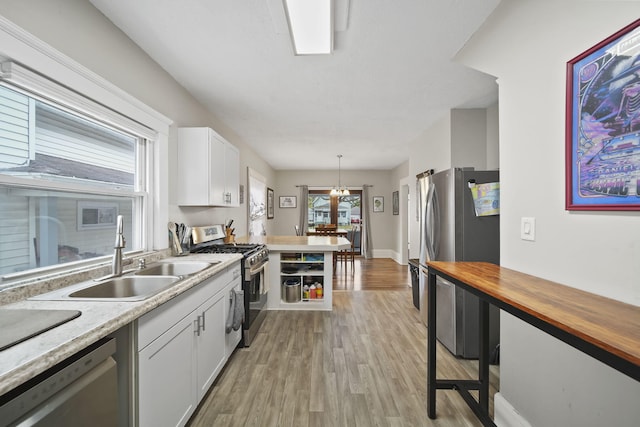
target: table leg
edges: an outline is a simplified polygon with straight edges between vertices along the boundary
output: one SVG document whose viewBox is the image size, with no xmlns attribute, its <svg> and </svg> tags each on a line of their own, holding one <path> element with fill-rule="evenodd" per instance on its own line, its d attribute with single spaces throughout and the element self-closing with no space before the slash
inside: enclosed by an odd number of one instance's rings
<svg viewBox="0 0 640 427">
<path fill-rule="evenodd" d="M 489 359 L 490 355 L 489 340 L 489 304 L 487 301 L 480 299 L 479 304 L 479 326 L 480 328 L 479 363 L 478 367 L 479 371 L 479 380 L 480 384 L 479 389 L 479 404 L 488 416 L 489 400 Z"/>
<path fill-rule="evenodd" d="M 427 362 L 427 412 L 430 419 L 435 419 L 436 415 L 435 411 L 436 407 L 436 275 L 429 270 L 427 281 L 427 314 L 428 318 L 427 351 L 428 355 Z"/>
</svg>

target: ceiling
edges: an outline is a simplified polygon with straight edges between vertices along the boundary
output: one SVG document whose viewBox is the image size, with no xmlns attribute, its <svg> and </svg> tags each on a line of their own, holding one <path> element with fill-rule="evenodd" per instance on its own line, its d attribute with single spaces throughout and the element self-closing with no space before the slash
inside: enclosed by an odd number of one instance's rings
<svg viewBox="0 0 640 427">
<path fill-rule="evenodd" d="M 285 31 L 283 6 L 280 0 L 92 0 L 93 4 L 219 119 L 229 127 L 262 158 L 277 170 L 337 169 L 337 155 L 342 154 L 342 168 L 346 170 L 389 170 L 408 160 L 410 143 L 452 108 L 481 108 L 497 101 L 497 86 L 494 78 L 450 61 L 501 0 L 335 0 L 337 4 L 348 4 L 347 30 L 335 33 L 333 55 L 294 56 L 289 34 Z"/>
</svg>

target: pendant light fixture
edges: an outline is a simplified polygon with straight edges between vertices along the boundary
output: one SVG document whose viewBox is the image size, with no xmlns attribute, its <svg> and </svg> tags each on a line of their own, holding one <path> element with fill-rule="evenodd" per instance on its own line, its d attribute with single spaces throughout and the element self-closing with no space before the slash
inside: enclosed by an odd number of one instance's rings
<svg viewBox="0 0 640 427">
<path fill-rule="evenodd" d="M 348 189 L 342 186 L 341 185 L 341 161 L 342 155 L 340 154 L 338 155 L 337 155 L 339 162 L 339 173 L 338 186 L 337 188 L 335 187 L 331 190 L 330 195 L 333 196 L 343 196 L 350 195 L 350 193 Z"/>
</svg>

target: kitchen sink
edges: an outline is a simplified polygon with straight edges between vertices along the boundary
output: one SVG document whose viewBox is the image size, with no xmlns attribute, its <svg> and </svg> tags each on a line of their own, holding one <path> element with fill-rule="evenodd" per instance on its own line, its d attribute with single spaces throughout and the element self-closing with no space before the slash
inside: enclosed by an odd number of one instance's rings
<svg viewBox="0 0 640 427">
<path fill-rule="evenodd" d="M 135 301 L 146 299 L 166 289 L 181 279 L 179 276 L 157 275 L 155 276 L 128 276 L 113 278 L 92 286 L 91 286 L 74 291 L 68 294 L 68 298 L 97 299 L 111 299 Z"/>
<path fill-rule="evenodd" d="M 29 298 L 31 300 L 80 300 L 103 301 L 139 301 L 144 300 L 167 289 L 179 281 L 190 275 L 194 274 L 220 262 L 220 261 L 209 262 L 199 261 L 179 261 L 175 262 L 159 262 L 152 264 L 145 268 L 137 270 L 132 274 L 106 279 L 100 282 L 88 282 L 71 286 Z"/>
<path fill-rule="evenodd" d="M 151 265 L 143 269 L 136 271 L 135 276 L 188 276 L 194 274 L 220 262 L 221 261 L 210 262 L 188 261 L 182 261 L 180 262 L 162 262 Z"/>
</svg>

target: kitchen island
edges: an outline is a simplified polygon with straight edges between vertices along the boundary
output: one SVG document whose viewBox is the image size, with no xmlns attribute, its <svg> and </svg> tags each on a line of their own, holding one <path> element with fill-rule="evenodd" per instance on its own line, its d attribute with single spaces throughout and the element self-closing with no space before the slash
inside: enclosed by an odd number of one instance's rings
<svg viewBox="0 0 640 427">
<path fill-rule="evenodd" d="M 268 245 L 270 259 L 268 276 L 268 309 L 273 310 L 321 310 L 328 311 L 332 310 L 332 296 L 335 252 L 350 248 L 350 243 L 346 238 L 334 236 L 250 236 L 238 239 L 238 243 L 260 243 Z"/>
</svg>

